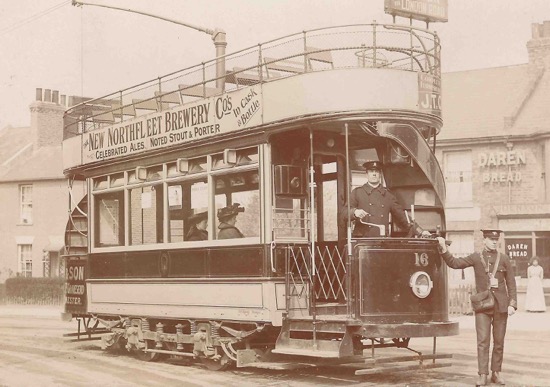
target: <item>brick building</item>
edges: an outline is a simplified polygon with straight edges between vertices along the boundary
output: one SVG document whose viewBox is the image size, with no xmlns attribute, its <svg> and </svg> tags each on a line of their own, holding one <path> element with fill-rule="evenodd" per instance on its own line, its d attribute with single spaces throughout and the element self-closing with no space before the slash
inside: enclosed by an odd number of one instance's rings
<svg viewBox="0 0 550 387">
<path fill-rule="evenodd" d="M 56 91 L 37 89 L 36 100 L 30 105 L 31 127 L 9 128 L 0 129 L 0 211 L 2 215 L 0 223 L 0 282 L 11 276 L 59 276 L 63 271 L 61 256 L 64 245 L 64 232 L 68 218 L 69 200 L 67 182 L 62 172 L 62 156 L 63 116 L 66 98 Z M 83 196 L 83 187 L 75 187 L 79 197 Z"/>
<path fill-rule="evenodd" d="M 545 278 L 550 278 L 550 21 L 532 25 L 532 39 L 526 43 L 530 61 L 526 64 L 443 74 L 444 105 L 444 127 L 438 139 L 438 157 L 446 179 L 447 189 L 447 225 L 449 239 L 453 240 L 452 252 L 464 255 L 482 248 L 481 228 L 499 228 L 505 232 L 500 245 L 514 260 L 520 287 L 524 285 L 528 263 L 531 257 L 538 256 L 545 272 Z M 472 280 L 472 272 L 459 273 L 453 272 L 451 282 L 455 284 L 463 279 Z"/>
</svg>

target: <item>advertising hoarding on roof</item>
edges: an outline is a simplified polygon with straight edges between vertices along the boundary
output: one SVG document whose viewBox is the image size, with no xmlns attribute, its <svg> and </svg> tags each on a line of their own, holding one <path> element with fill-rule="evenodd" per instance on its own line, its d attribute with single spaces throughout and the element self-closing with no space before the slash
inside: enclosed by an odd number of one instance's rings
<svg viewBox="0 0 550 387">
<path fill-rule="evenodd" d="M 448 22 L 448 0 L 385 0 L 385 12 L 394 16 L 400 16 L 428 22 Z"/>
</svg>

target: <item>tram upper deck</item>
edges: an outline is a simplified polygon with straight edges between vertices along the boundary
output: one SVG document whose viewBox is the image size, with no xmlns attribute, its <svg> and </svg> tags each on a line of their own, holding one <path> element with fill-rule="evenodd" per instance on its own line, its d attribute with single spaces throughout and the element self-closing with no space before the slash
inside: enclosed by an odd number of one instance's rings
<svg viewBox="0 0 550 387">
<path fill-rule="evenodd" d="M 374 23 L 317 29 L 294 34 L 214 59 L 96 99 L 72 98 L 75 105 L 66 112 L 64 138 L 64 168 L 67 175 L 79 175 L 83 170 L 112 159 L 122 160 L 175 147 L 184 148 L 203 142 L 221 139 L 245 131 L 312 122 L 319 120 L 359 117 L 380 120 L 389 119 L 414 121 L 421 135 L 427 139 L 436 134 L 442 126 L 440 106 L 440 46 L 437 34 L 427 30 L 405 26 L 378 24 Z"/>
</svg>

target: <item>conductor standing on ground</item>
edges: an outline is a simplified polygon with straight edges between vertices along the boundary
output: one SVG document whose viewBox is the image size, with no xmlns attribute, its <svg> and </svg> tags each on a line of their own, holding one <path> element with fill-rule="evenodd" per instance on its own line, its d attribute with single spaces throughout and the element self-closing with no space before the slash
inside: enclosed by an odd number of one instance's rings
<svg viewBox="0 0 550 387">
<path fill-rule="evenodd" d="M 493 341 L 493 348 L 491 360 L 492 382 L 503 385 L 504 381 L 500 374 L 503 360 L 504 341 L 508 316 L 512 316 L 517 308 L 517 296 L 514 272 L 509 258 L 506 254 L 498 252 L 495 248 L 502 230 L 482 230 L 484 239 L 484 247 L 482 251 L 471 254 L 463 258 L 454 258 L 447 249 L 444 238 L 438 237 L 440 255 L 448 266 L 455 269 L 474 268 L 476 287 L 476 292 L 480 293 L 488 290 L 492 292 L 495 302 L 494 307 L 489 310 L 475 313 L 475 325 L 477 337 L 478 369 L 479 378 L 476 385 L 481 386 L 486 385 L 489 371 L 489 350 L 492 327 Z M 498 268 L 494 267 L 498 260 Z"/>
</svg>

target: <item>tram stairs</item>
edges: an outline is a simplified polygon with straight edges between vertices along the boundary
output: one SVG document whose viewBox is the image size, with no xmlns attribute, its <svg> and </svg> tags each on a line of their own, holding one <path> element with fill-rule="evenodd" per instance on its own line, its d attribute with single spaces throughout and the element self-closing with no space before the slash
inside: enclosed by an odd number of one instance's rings
<svg viewBox="0 0 550 387">
<path fill-rule="evenodd" d="M 280 335 L 272 352 L 281 354 L 322 358 L 341 358 L 355 355 L 353 341 L 356 336 L 352 335 L 355 326 L 361 324 L 349 317 L 347 307 L 348 295 L 346 291 L 347 275 L 344 246 L 339 246 L 335 244 L 317 244 L 315 252 L 315 263 L 316 269 L 312 271 L 312 253 L 311 246 L 295 246 L 286 249 L 286 264 L 288 269 L 286 277 L 287 306 Z"/>
<path fill-rule="evenodd" d="M 65 232 L 65 252 L 64 256 L 66 260 L 73 259 L 85 259 L 88 251 L 88 195 L 85 195 L 75 208 L 71 211 Z"/>
<path fill-rule="evenodd" d="M 273 353 L 321 358 L 343 358 L 362 354 L 354 351 L 353 338 L 352 332 L 354 327 L 358 325 L 356 321 L 349 319 L 344 312 L 343 314 L 323 314 L 285 319 Z M 330 305 L 327 310 L 338 310 L 345 309 L 345 305 Z M 319 307 L 320 311 L 326 307 Z"/>
</svg>

